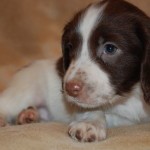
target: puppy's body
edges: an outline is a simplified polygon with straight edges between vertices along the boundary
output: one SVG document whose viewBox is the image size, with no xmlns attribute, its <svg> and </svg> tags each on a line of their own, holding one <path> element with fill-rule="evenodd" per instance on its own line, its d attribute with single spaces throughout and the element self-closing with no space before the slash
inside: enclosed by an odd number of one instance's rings
<svg viewBox="0 0 150 150">
<path fill-rule="evenodd" d="M 110 127 L 124 125 L 130 125 L 148 122 L 150 121 L 150 106 L 145 102 L 149 102 L 150 98 L 149 92 L 150 88 L 150 81 L 149 77 L 150 73 L 149 69 L 150 65 L 149 59 L 150 47 L 150 20 L 145 14 L 135 7 L 123 1 L 119 0 L 114 1 L 110 0 L 106 0 L 99 3 L 91 5 L 83 11 L 79 12 L 65 28 L 65 31 L 62 38 L 63 58 L 59 60 L 58 64 L 56 60 L 52 61 L 45 60 L 36 62 L 30 66 L 18 72 L 9 87 L 1 94 L 0 101 L 0 113 L 2 114 L 9 120 L 16 117 L 18 113 L 29 106 L 34 106 L 38 108 L 43 120 L 52 121 L 61 121 L 70 123 L 69 133 L 71 137 L 80 141 L 89 142 L 106 139 L 106 126 Z"/>
<path fill-rule="evenodd" d="M 62 89 L 62 82 L 61 78 L 58 73 L 56 65 L 58 60 L 43 60 L 35 62 L 28 67 L 21 70 L 15 75 L 11 83 L 7 89 L 1 94 L 0 105 L 1 114 L 5 114 L 5 117 L 9 120 L 16 117 L 22 109 L 26 108 L 29 106 L 35 106 L 40 109 L 45 108 L 46 114 L 41 112 L 41 116 L 43 120 L 51 121 L 55 121 L 70 122 L 73 118 L 77 116 L 76 114 L 83 112 L 87 109 L 83 108 L 83 109 L 75 107 L 72 103 L 67 103 L 67 101 L 63 94 Z M 150 110 L 149 106 L 144 101 L 143 96 L 139 84 L 137 84 L 132 92 L 118 104 L 114 104 L 114 106 L 110 106 L 108 110 L 106 106 L 105 114 L 108 121 L 108 125 L 109 127 L 121 125 L 127 125 L 139 123 L 142 121 L 149 121 L 150 117 L 149 118 Z M 98 110 L 102 108 L 97 108 L 94 110 Z M 86 111 L 85 115 L 89 113 Z M 93 112 L 94 109 L 90 111 Z"/>
<path fill-rule="evenodd" d="M 57 72 L 56 71 L 56 60 L 49 61 L 47 60 L 43 60 L 35 62 L 28 67 L 21 70 L 15 75 L 12 81 L 7 90 L 6 90 L 1 94 L 0 101 L 0 109 L 3 114 L 4 114 L 8 121 L 11 121 L 11 119 L 16 117 L 19 113 L 22 110 L 28 107 L 29 106 L 33 106 L 37 107 L 42 110 L 41 111 L 45 108 L 47 108 L 45 113 L 41 114 L 42 119 L 50 120 L 54 119 L 55 120 L 61 120 L 62 118 L 62 121 L 66 118 L 65 120 L 69 120 L 68 119 L 67 117 L 61 117 L 66 113 L 65 107 L 64 109 L 65 102 L 64 104 L 62 100 L 63 98 L 61 90 L 62 84 Z M 51 115 L 55 113 L 55 116 Z"/>
<path fill-rule="evenodd" d="M 136 85 L 134 90 L 122 101 L 117 103 L 110 107 L 102 108 L 89 109 L 77 107 L 72 104 L 73 103 L 68 103 L 62 92 L 62 80 L 58 73 L 56 65 L 58 60 L 42 60 L 33 63 L 28 67 L 21 70 L 15 75 L 11 83 L 7 89 L 1 94 L 0 99 L 0 112 L 6 117 L 8 121 L 10 121 L 18 116 L 21 111 L 29 106 L 34 106 L 38 108 L 42 120 L 47 121 L 60 121 L 73 124 L 79 121 L 86 120 L 87 117 L 89 122 L 94 117 L 98 118 L 98 120 L 101 120 L 101 111 L 103 111 L 105 115 L 107 124 L 108 127 L 130 125 L 137 124 L 146 122 L 150 122 L 150 107 L 144 102 L 142 91 L 139 84 Z"/>
</svg>

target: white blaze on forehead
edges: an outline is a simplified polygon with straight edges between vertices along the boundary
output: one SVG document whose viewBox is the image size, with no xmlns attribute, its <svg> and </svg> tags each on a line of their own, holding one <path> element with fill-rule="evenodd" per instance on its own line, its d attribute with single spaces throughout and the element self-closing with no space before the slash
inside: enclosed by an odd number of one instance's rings
<svg viewBox="0 0 150 150">
<path fill-rule="evenodd" d="M 85 64 L 87 68 L 87 64 L 95 63 L 91 61 L 89 54 L 89 46 L 88 48 L 89 43 L 89 39 L 92 32 L 95 28 L 98 22 L 101 20 L 103 13 L 104 8 L 105 10 L 106 4 L 102 4 L 104 5 L 98 7 L 97 5 L 91 5 L 85 12 L 82 16 L 80 22 L 79 21 L 78 31 L 82 37 L 82 43 L 81 52 L 77 59 L 74 63 L 71 63 L 70 69 L 73 65 L 74 69 L 70 72 L 69 71 L 69 75 L 67 75 L 67 79 L 68 81 L 74 78 L 78 70 L 81 69 L 82 71 L 82 66 L 83 68 Z"/>
<path fill-rule="evenodd" d="M 90 36 L 92 31 L 93 31 L 94 27 L 96 27 L 98 20 L 100 20 L 101 19 L 104 8 L 105 5 L 100 7 L 96 7 L 95 5 L 92 5 L 85 13 L 81 19 L 81 21 L 79 27 L 79 32 L 81 35 L 83 39 L 83 46 L 86 43 L 87 46 L 87 42 Z"/>
<path fill-rule="evenodd" d="M 89 56 L 89 47 L 88 49 L 89 39 L 91 34 L 95 28 L 98 22 L 100 22 L 101 19 L 103 14 L 104 9 L 106 6 L 106 4 L 103 5 L 98 7 L 96 4 L 96 6 L 94 5 L 91 6 L 87 11 L 83 17 L 83 18 L 80 23 L 79 30 L 80 33 L 83 39 L 81 54 L 81 56 Z"/>
</svg>

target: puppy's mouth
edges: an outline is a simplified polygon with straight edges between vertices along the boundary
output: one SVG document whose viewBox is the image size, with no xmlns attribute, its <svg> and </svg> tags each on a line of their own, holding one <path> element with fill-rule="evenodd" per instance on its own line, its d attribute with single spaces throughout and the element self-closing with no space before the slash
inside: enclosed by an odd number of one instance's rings
<svg viewBox="0 0 150 150">
<path fill-rule="evenodd" d="M 94 84 L 86 84 L 82 82 L 80 82 L 76 80 L 72 80 L 71 82 L 65 83 L 63 87 L 64 89 L 64 94 L 66 98 L 66 100 L 79 106 L 89 108 L 94 108 L 102 106 L 109 102 L 108 97 L 109 99 L 109 96 L 104 94 L 99 91 L 96 83 L 94 85 L 96 86 L 91 86 Z"/>
<path fill-rule="evenodd" d="M 67 101 L 79 106 L 85 108 L 95 108 L 105 105 L 106 101 L 104 98 L 103 100 L 100 96 L 97 100 L 97 98 L 93 99 L 95 98 L 90 98 L 90 96 L 86 96 L 83 94 L 84 95 L 81 94 L 80 96 L 76 97 L 71 96 L 66 93 L 68 92 L 65 92 L 65 96 Z"/>
<path fill-rule="evenodd" d="M 75 104 L 76 105 L 81 106 L 79 107 L 93 108 L 98 107 L 98 103 L 97 105 L 96 101 L 88 100 L 90 99 L 84 99 L 86 98 L 82 99 L 77 97 L 75 98 L 76 97 L 72 97 L 66 94 L 67 101 Z"/>
</svg>

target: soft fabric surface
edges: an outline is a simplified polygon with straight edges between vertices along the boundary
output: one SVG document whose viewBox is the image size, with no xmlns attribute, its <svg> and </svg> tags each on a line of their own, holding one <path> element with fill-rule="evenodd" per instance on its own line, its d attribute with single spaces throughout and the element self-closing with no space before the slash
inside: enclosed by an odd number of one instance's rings
<svg viewBox="0 0 150 150">
<path fill-rule="evenodd" d="M 150 150 L 150 124 L 140 125 L 136 126 L 122 127 L 117 128 L 109 129 L 107 139 L 103 141 L 94 143 L 80 143 L 73 140 L 68 136 L 67 131 L 67 126 L 66 124 L 58 123 L 46 123 L 42 124 L 34 124 L 18 126 L 11 126 L 5 127 L 0 129 L 0 150 L 78 150 L 131 150 Z"/>
</svg>

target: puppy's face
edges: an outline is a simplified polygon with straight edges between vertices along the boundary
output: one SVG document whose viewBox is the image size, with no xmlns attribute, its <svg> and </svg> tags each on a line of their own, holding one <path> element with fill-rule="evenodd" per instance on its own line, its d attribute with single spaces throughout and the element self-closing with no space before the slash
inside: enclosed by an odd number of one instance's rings
<svg viewBox="0 0 150 150">
<path fill-rule="evenodd" d="M 90 5 L 90 6 L 78 13 L 66 27 L 63 36 L 62 41 L 64 60 L 64 67 L 66 72 L 63 83 L 65 93 L 67 100 L 75 103 L 83 107 L 96 107 L 101 106 L 105 104 L 110 104 L 114 102 L 126 93 L 130 92 L 133 86 L 139 81 L 141 69 L 141 65 L 144 55 L 145 42 L 146 42 L 145 36 L 143 32 L 143 27 L 141 24 L 142 21 L 148 20 L 148 17 L 135 7 L 123 1 L 119 0 L 114 1 L 110 0 L 106 0 L 99 3 Z"/>
</svg>

